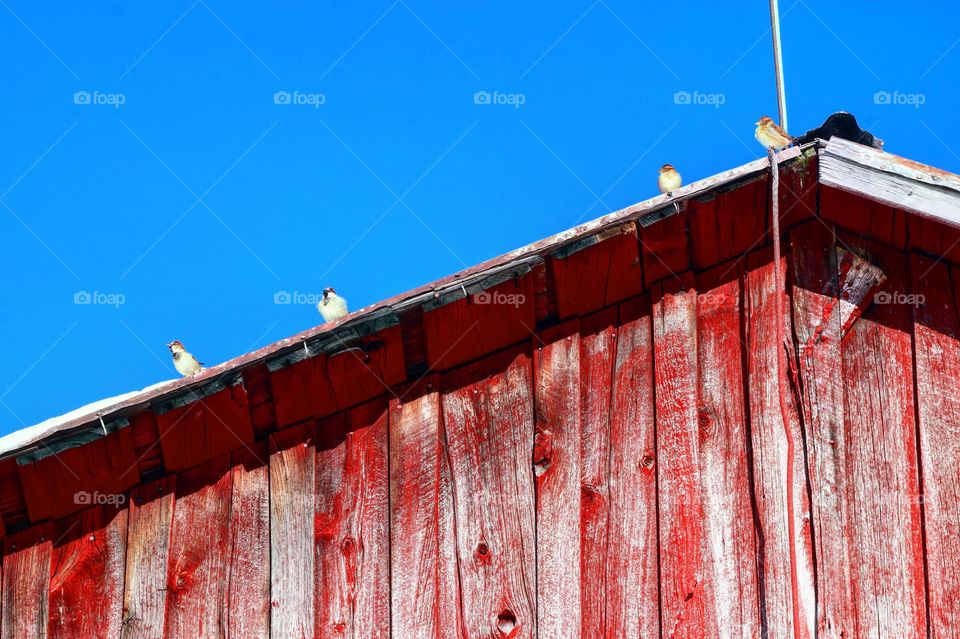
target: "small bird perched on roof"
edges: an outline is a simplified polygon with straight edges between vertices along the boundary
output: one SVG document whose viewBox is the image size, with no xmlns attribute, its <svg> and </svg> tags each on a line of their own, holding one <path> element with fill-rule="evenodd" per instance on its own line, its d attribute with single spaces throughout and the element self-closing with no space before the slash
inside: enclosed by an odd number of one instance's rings
<svg viewBox="0 0 960 639">
<path fill-rule="evenodd" d="M 330 322 L 345 316 L 348 312 L 347 301 L 338 295 L 332 287 L 324 288 L 323 294 L 323 298 L 317 305 L 318 310 L 325 321 Z"/>
<path fill-rule="evenodd" d="M 682 177 L 671 164 L 665 164 L 659 169 L 658 184 L 658 188 L 662 194 L 669 193 L 681 187 L 682 183 Z"/>
<path fill-rule="evenodd" d="M 184 376 L 191 376 L 196 374 L 203 370 L 203 364 L 196 359 L 190 352 L 186 351 L 182 343 L 177 339 L 167 345 L 172 354 L 174 366 L 179 373 Z"/>
<path fill-rule="evenodd" d="M 766 149 L 779 149 L 787 146 L 792 143 L 793 138 L 780 127 L 768 116 L 763 116 L 756 124 L 755 137 Z"/>
</svg>

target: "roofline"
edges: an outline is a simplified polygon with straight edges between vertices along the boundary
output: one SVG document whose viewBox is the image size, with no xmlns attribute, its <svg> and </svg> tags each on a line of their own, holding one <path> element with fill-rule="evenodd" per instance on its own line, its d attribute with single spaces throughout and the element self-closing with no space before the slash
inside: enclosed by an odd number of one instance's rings
<svg viewBox="0 0 960 639">
<path fill-rule="evenodd" d="M 385 326 L 396 324 L 396 315 L 409 307 L 426 304 L 439 305 L 452 295 L 463 297 L 468 288 L 475 292 L 512 277 L 517 271 L 526 272 L 532 264 L 561 249 L 609 229 L 634 221 L 645 226 L 667 217 L 675 211 L 674 203 L 683 202 L 763 174 L 769 170 L 769 157 L 764 157 L 685 186 L 669 194 L 663 194 L 624 208 L 385 300 L 357 310 L 334 322 L 322 324 L 202 371 L 198 374 L 146 389 L 138 394 L 123 396 L 118 402 L 52 425 L 50 429 L 20 441 L 7 450 L 0 449 L 0 460 L 16 457 L 50 446 L 56 452 L 55 442 L 89 431 L 92 440 L 127 425 L 127 418 L 156 405 L 177 405 L 182 397 L 199 399 L 236 382 L 242 369 L 283 359 L 287 363 L 319 354 L 332 342 L 341 344 L 359 335 L 370 334 Z M 789 163 L 808 149 L 822 145 L 819 140 L 783 150 L 776 154 L 778 164 Z"/>
<path fill-rule="evenodd" d="M 960 176 L 926 165 L 839 138 L 833 137 L 821 152 L 820 181 L 823 185 L 840 189 L 853 194 L 925 217 L 933 219 L 953 227 L 960 227 Z"/>
<path fill-rule="evenodd" d="M 764 157 L 682 187 L 671 194 L 659 195 L 486 261 L 464 270 L 353 312 L 337 321 L 320 325 L 205 370 L 197 375 L 149 388 L 139 393 L 124 396 L 117 402 L 52 425 L 50 429 L 19 441 L 7 450 L 0 449 L 0 459 L 20 456 L 86 432 L 94 439 L 126 425 L 127 418 L 151 407 L 168 409 L 199 399 L 238 381 L 242 369 L 263 364 L 272 369 L 341 347 L 350 340 L 398 323 L 397 314 L 416 305 L 439 306 L 529 271 L 533 264 L 564 249 L 574 253 L 574 245 L 631 221 L 645 227 L 673 214 L 677 203 L 701 197 L 708 193 L 721 192 L 769 172 L 770 158 Z M 819 150 L 828 166 L 844 165 L 843 175 L 857 174 L 848 167 L 896 166 L 898 178 L 927 186 L 939 180 L 938 190 L 946 183 L 960 195 L 960 177 L 870 148 L 834 138 L 828 143 L 818 139 L 776 153 L 777 164 L 790 163 L 811 149 Z M 831 179 L 824 184 L 852 191 L 869 199 L 885 201 L 848 178 Z M 960 215 L 939 216 L 927 211 L 920 213 L 960 227 Z"/>
</svg>

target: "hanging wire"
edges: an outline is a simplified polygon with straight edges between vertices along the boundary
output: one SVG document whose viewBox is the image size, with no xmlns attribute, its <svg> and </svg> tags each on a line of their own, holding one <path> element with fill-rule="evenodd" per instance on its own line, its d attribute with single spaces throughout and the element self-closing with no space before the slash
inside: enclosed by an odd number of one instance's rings
<svg viewBox="0 0 960 639">
<path fill-rule="evenodd" d="M 781 250 L 779 216 L 779 171 L 775 149 L 768 149 L 771 174 L 771 206 L 774 261 L 773 265 L 775 298 L 778 401 L 786 440 L 786 474 L 785 497 L 787 514 L 791 604 L 791 615 L 794 639 L 802 639 L 801 622 L 796 534 L 794 482 L 794 465 L 795 447 L 784 381 L 786 374 L 785 358 L 788 345 L 785 334 L 783 300 L 786 295 L 785 283 L 781 268 Z"/>
<path fill-rule="evenodd" d="M 778 0 L 769 0 L 771 24 L 776 81 L 776 85 L 778 102 L 779 124 L 784 131 L 789 131 L 787 117 L 787 112 L 782 57 Z"/>
</svg>

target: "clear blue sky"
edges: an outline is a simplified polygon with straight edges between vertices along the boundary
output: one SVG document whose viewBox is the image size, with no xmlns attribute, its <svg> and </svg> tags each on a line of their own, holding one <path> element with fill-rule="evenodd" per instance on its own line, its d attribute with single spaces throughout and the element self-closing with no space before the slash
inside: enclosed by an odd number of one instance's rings
<svg viewBox="0 0 960 639">
<path fill-rule="evenodd" d="M 412 0 L 337 3 L 185 1 L 155 3 L 0 0 L 0 45 L 5 63 L 0 79 L 0 237 L 3 241 L 0 322 L 6 340 L 0 376 L 0 435 L 106 396 L 174 377 L 164 343 L 179 338 L 208 364 L 215 364 L 320 323 L 312 304 L 274 304 L 276 292 L 313 294 L 333 285 L 358 308 L 656 194 L 656 168 L 673 162 L 690 182 L 761 156 L 751 132 L 759 114 L 777 115 L 766 2 L 638 2 L 615 1 L 446 3 Z M 835 110 L 848 110 L 886 142 L 889 151 L 960 172 L 956 82 L 960 74 L 960 9 L 953 2 L 920 11 L 893 1 L 853 3 L 783 0 L 781 7 L 791 131 L 806 132 Z M 703 104 L 674 104 L 677 91 L 687 91 Z M 82 291 L 100 294 L 87 305 L 74 302 Z M 876 104 L 877 91 L 888 91 L 896 104 Z M 501 104 L 475 104 L 480 90 Z"/>
</svg>

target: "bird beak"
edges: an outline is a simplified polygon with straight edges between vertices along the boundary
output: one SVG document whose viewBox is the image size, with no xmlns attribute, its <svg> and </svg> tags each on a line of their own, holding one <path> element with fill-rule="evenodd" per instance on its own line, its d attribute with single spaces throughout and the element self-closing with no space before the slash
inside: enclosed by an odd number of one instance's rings
<svg viewBox="0 0 960 639">
<path fill-rule="evenodd" d="M 172 342 L 165 345 L 169 348 L 172 347 L 173 342 L 172 344 Z"/>
</svg>

